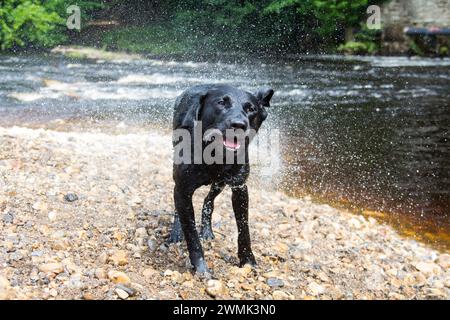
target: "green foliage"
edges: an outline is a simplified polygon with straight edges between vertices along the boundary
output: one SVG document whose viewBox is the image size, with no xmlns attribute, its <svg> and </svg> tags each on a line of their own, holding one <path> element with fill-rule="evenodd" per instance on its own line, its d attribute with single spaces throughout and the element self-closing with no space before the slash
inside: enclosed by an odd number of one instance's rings
<svg viewBox="0 0 450 320">
<path fill-rule="evenodd" d="M 0 7 L 0 45 L 2 50 L 16 46 L 23 46 L 28 43 L 38 43 L 44 46 L 52 45 L 61 39 L 48 37 L 48 34 L 54 29 L 56 25 L 64 22 L 57 13 L 48 11 L 40 2 L 25 0 L 5 0 Z"/>
<path fill-rule="evenodd" d="M 347 54 L 359 54 L 357 55 L 371 54 L 375 53 L 378 49 L 375 43 L 371 42 L 365 42 L 351 41 L 344 44 L 342 44 L 338 47 L 338 51 L 340 51 Z"/>
<path fill-rule="evenodd" d="M 374 30 L 368 29 L 366 25 L 362 24 L 359 32 L 355 34 L 355 41 L 350 41 L 344 44 L 339 45 L 337 50 L 346 54 L 374 54 L 379 50 L 379 46 L 377 45 L 378 31 Z"/>
<path fill-rule="evenodd" d="M 336 44 L 343 40 L 344 28 L 349 27 L 357 27 L 367 16 L 366 10 L 369 5 L 369 0 L 239 0 L 186 0 L 176 2 L 167 0 L 167 6 L 174 12 L 168 26 L 174 28 L 177 33 L 188 38 L 196 37 L 208 40 L 207 48 L 214 47 L 218 49 L 256 51 L 306 51 L 310 49 L 320 50 Z M 370 4 L 384 2 L 384 0 L 370 1 Z"/>
<path fill-rule="evenodd" d="M 76 4 L 81 8 L 82 26 L 95 15 L 99 15 L 101 19 L 112 19 L 121 21 L 124 26 L 106 32 L 103 38 L 108 47 L 133 51 L 147 51 L 155 53 L 186 52 L 242 51 L 257 52 L 303 52 L 312 50 L 318 52 L 334 48 L 343 41 L 345 29 L 356 27 L 367 17 L 366 9 L 370 0 L 164 0 L 156 1 L 134 0 L 0 0 L 0 50 L 19 46 L 46 47 L 65 42 L 75 31 L 68 31 L 65 25 L 67 14 L 66 9 L 69 5 Z M 385 0 L 376 0 L 369 3 L 374 5 Z M 367 38 L 357 42 L 371 42 Z"/>
<path fill-rule="evenodd" d="M 313 31 L 324 37 L 328 36 L 332 36 L 336 33 L 343 27 L 352 27 L 357 25 L 365 15 L 366 7 L 367 9 L 369 0 L 284 0 L 273 0 L 267 7 L 265 10 L 266 13 L 273 13 L 282 14 L 287 10 L 295 9 L 297 13 L 307 18 L 317 20 L 317 28 Z"/>
<path fill-rule="evenodd" d="M 440 56 L 448 56 L 450 55 L 450 51 L 448 47 L 446 46 L 440 46 L 439 48 L 439 52 L 438 52 Z"/>
<path fill-rule="evenodd" d="M 425 52 L 417 42 L 413 39 L 409 41 L 409 47 L 410 51 L 416 55 L 420 56 L 424 56 L 425 54 Z"/>
<path fill-rule="evenodd" d="M 15 47 L 50 47 L 65 41 L 67 37 L 65 25 L 67 15 L 66 11 L 67 7 L 73 4 L 79 5 L 83 13 L 87 13 L 94 9 L 100 8 L 103 6 L 101 1 L 82 1 L 60 0 L 49 0 L 45 1 L 33 0 L 2 0 L 0 4 L 0 49 L 3 50 Z"/>
<path fill-rule="evenodd" d="M 183 54 L 191 49 L 190 43 L 172 28 L 169 28 L 163 25 L 159 25 L 157 26 L 151 26 L 143 27 L 137 26 L 118 29 L 109 32 L 104 36 L 102 41 L 105 46 L 105 49 L 110 49 L 137 52 L 145 52 L 155 54 L 164 54 L 168 53 L 175 54 Z"/>
</svg>

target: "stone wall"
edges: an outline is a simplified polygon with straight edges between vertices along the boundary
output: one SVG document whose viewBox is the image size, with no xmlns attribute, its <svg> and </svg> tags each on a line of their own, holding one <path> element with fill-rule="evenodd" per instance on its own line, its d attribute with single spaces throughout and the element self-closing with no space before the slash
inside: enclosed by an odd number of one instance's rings
<svg viewBox="0 0 450 320">
<path fill-rule="evenodd" d="M 392 0 L 382 6 L 382 21 L 383 25 L 388 26 L 398 24 L 404 26 L 416 26 L 420 27 L 424 26 L 426 27 L 431 26 L 446 27 L 450 26 L 450 0 Z"/>
<path fill-rule="evenodd" d="M 382 5 L 381 9 L 382 37 L 384 53 L 389 54 L 404 53 L 408 51 L 409 46 L 408 39 L 404 34 L 404 27 L 450 27 L 450 0 L 392 0 Z M 440 39 L 446 42 L 446 39 Z"/>
</svg>

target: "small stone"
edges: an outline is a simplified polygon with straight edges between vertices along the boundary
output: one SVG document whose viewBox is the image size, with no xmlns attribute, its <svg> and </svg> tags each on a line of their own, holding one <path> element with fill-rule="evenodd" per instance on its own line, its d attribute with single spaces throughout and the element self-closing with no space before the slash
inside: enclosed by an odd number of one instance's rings
<svg viewBox="0 0 450 320">
<path fill-rule="evenodd" d="M 58 274 L 63 272 L 64 270 L 64 268 L 62 264 L 60 263 L 45 263 L 47 264 L 43 264 L 38 267 L 39 271 L 46 273 L 53 273 Z"/>
<path fill-rule="evenodd" d="M 1 274 L 0 277 L 0 300 L 13 299 L 14 297 L 9 281 L 4 277 Z"/>
<path fill-rule="evenodd" d="M 441 254 L 437 260 L 437 264 L 445 270 L 450 269 L 450 254 Z"/>
<path fill-rule="evenodd" d="M 127 252 L 123 250 L 116 250 L 108 259 L 108 261 L 114 263 L 112 264 L 122 266 L 128 264 Z"/>
<path fill-rule="evenodd" d="M 147 242 L 147 244 L 149 251 L 150 252 L 152 253 L 156 251 L 157 247 L 157 244 L 155 240 L 151 239 L 150 238 Z"/>
<path fill-rule="evenodd" d="M 240 285 L 241 289 L 245 291 L 254 291 L 254 287 L 251 285 L 244 283 Z"/>
<path fill-rule="evenodd" d="M 108 254 L 105 252 L 103 252 L 103 254 L 102 252 L 98 258 L 99 263 L 104 264 L 106 264 L 108 259 Z"/>
<path fill-rule="evenodd" d="M 416 269 L 425 274 L 425 275 L 429 275 L 438 274 L 440 270 L 440 267 L 436 264 L 432 262 L 420 262 L 416 264 L 415 265 Z"/>
<path fill-rule="evenodd" d="M 273 299 L 276 300 L 287 300 L 289 299 L 289 295 L 284 292 L 280 290 L 275 290 L 272 294 Z"/>
<path fill-rule="evenodd" d="M 113 283 L 120 284 L 129 284 L 131 281 L 129 277 L 124 273 L 119 271 L 112 270 L 108 272 L 108 277 Z"/>
<path fill-rule="evenodd" d="M 376 219 L 372 217 L 368 217 L 368 219 L 369 225 L 373 227 L 374 226 L 377 224 L 377 220 Z"/>
<path fill-rule="evenodd" d="M 194 287 L 194 282 L 191 280 L 189 280 L 182 283 L 182 285 L 183 287 L 192 288 Z"/>
<path fill-rule="evenodd" d="M 78 274 L 82 273 L 82 268 L 74 263 L 73 263 L 71 259 L 67 258 L 68 259 L 65 259 L 61 262 L 65 265 L 65 269 L 71 274 Z"/>
<path fill-rule="evenodd" d="M 57 216 L 56 212 L 52 211 L 51 210 L 48 214 L 48 216 L 49 220 L 53 221 L 55 220 Z"/>
<path fill-rule="evenodd" d="M 314 282 L 309 283 L 308 287 L 312 294 L 316 296 L 324 293 L 325 292 L 325 288 L 317 283 L 313 281 Z"/>
<path fill-rule="evenodd" d="M 143 271 L 143 275 L 145 278 L 150 279 L 154 278 L 155 276 L 158 272 L 155 270 L 151 268 L 148 268 Z"/>
<path fill-rule="evenodd" d="M 163 274 L 165 276 L 163 277 L 168 277 L 172 276 L 173 272 L 172 270 L 168 269 L 166 270 L 165 270 Z"/>
<path fill-rule="evenodd" d="M 394 268 L 392 268 L 388 270 L 387 269 L 386 274 L 392 277 L 396 277 L 398 273 L 398 270 Z"/>
<path fill-rule="evenodd" d="M 86 300 L 94 300 L 94 296 L 90 293 L 89 292 L 85 292 L 83 295 L 83 299 Z"/>
<path fill-rule="evenodd" d="M 71 247 L 70 246 L 71 244 L 69 240 L 65 239 L 61 240 L 58 240 L 54 241 L 51 243 L 52 249 L 57 250 L 66 250 Z"/>
<path fill-rule="evenodd" d="M 231 296 L 236 299 L 242 299 L 243 295 L 239 293 L 235 292 L 236 293 L 232 293 Z"/>
<path fill-rule="evenodd" d="M 102 280 L 102 279 L 106 279 L 107 277 L 107 275 L 104 269 L 100 268 L 97 268 L 94 273 L 96 278 Z"/>
<path fill-rule="evenodd" d="M 108 187 L 108 190 L 113 193 L 120 193 L 122 192 L 120 188 L 116 185 L 112 185 Z"/>
<path fill-rule="evenodd" d="M 11 213 L 6 213 L 8 214 L 4 214 L 2 219 L 5 224 L 13 224 L 14 219 L 14 215 Z"/>
<path fill-rule="evenodd" d="M 119 289 L 125 291 L 129 296 L 133 296 L 136 295 L 137 291 L 136 289 L 129 287 L 126 286 L 122 284 L 118 284 L 116 287 L 116 289 Z"/>
<path fill-rule="evenodd" d="M 268 285 L 273 288 L 282 287 L 284 286 L 284 282 L 280 279 L 271 277 L 271 278 L 268 279 L 267 282 Z"/>
<path fill-rule="evenodd" d="M 184 279 L 184 276 L 183 278 L 182 274 L 177 271 L 173 271 L 173 272 L 170 278 L 171 278 L 172 281 L 178 283 L 182 283 Z"/>
<path fill-rule="evenodd" d="M 80 274 L 75 274 L 70 277 L 68 282 L 67 285 L 70 288 L 76 289 L 80 289 L 83 288 L 84 284 L 83 283 L 82 278 Z"/>
<path fill-rule="evenodd" d="M 77 195 L 73 193 L 69 193 L 64 196 L 64 200 L 68 202 L 73 202 L 78 200 L 79 199 Z"/>
<path fill-rule="evenodd" d="M 319 271 L 316 275 L 316 277 L 320 280 L 325 283 L 329 283 L 331 281 L 330 279 L 325 272 L 321 271 Z"/>
<path fill-rule="evenodd" d="M 56 289 L 50 289 L 49 292 L 50 296 L 55 297 L 59 294 L 58 293 Z"/>
<path fill-rule="evenodd" d="M 411 274 L 406 274 L 406 275 L 403 280 L 404 284 L 408 286 L 416 286 L 420 287 L 424 286 L 426 281 L 426 277 L 422 273 L 418 272 Z"/>
<path fill-rule="evenodd" d="M 48 206 L 47 205 L 46 203 L 41 202 L 37 201 L 39 202 L 34 203 L 32 207 L 34 210 L 43 212 L 47 211 Z"/>
<path fill-rule="evenodd" d="M 208 280 L 207 284 L 206 291 L 210 296 L 215 297 L 222 295 L 224 294 L 225 288 L 222 282 L 223 281 L 218 280 L 210 279 L 212 280 Z"/>
<path fill-rule="evenodd" d="M 117 240 L 120 241 L 124 238 L 124 234 L 121 232 L 117 230 L 113 233 L 112 237 Z"/>
<path fill-rule="evenodd" d="M 252 267 L 249 265 L 247 264 L 240 268 L 235 266 L 231 268 L 230 273 L 231 274 L 237 276 L 245 277 L 249 275 L 252 271 Z"/>
<path fill-rule="evenodd" d="M 147 236 L 147 232 L 145 228 L 141 227 L 142 228 L 138 228 L 135 232 L 135 237 L 138 238 L 145 238 Z"/>
<path fill-rule="evenodd" d="M 445 287 L 450 288 L 450 277 L 449 277 L 445 279 L 444 282 Z"/>
<path fill-rule="evenodd" d="M 433 282 L 433 287 L 439 289 L 443 289 L 445 287 L 444 282 L 437 280 Z"/>
<path fill-rule="evenodd" d="M 136 196 L 135 196 L 130 200 L 130 204 L 140 204 L 142 203 L 142 199 L 140 197 Z"/>
<path fill-rule="evenodd" d="M 428 288 L 427 291 L 427 296 L 432 297 L 445 297 L 446 295 L 447 294 L 443 290 L 436 288 Z"/>
<path fill-rule="evenodd" d="M 349 226 L 354 229 L 361 229 L 361 223 L 358 219 L 353 217 L 354 218 L 351 218 L 348 222 Z"/>
<path fill-rule="evenodd" d="M 125 291 L 119 288 L 116 288 L 115 291 L 119 298 L 121 298 L 123 300 L 127 299 L 129 296 L 129 294 Z"/>
<path fill-rule="evenodd" d="M 275 247 L 276 250 L 279 255 L 283 256 L 287 253 L 289 249 L 288 245 L 282 242 L 278 242 Z"/>
<path fill-rule="evenodd" d="M 190 296 L 189 292 L 184 290 L 180 290 L 179 292 L 179 296 L 184 300 L 188 300 Z"/>
</svg>

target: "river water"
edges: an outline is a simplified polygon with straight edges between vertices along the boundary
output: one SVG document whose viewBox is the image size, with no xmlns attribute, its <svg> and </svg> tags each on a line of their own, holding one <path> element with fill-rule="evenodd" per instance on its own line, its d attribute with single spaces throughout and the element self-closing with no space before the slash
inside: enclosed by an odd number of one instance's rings
<svg viewBox="0 0 450 320">
<path fill-rule="evenodd" d="M 51 55 L 4 56 L 0 56 L 0 125 L 9 125 L 47 121 L 57 119 L 88 119 L 98 121 L 114 121 L 130 126 L 156 127 L 166 131 L 170 130 L 173 102 L 177 95 L 191 85 L 211 82 L 232 84 L 252 91 L 261 86 L 271 86 L 276 92 L 268 119 L 261 134 L 277 142 L 277 160 L 264 171 L 265 181 L 273 181 L 272 186 L 294 196 L 310 196 L 317 200 L 341 206 L 388 221 L 404 231 L 450 248 L 450 60 L 367 57 L 363 58 L 350 58 L 334 56 L 286 56 L 279 60 L 232 59 L 210 62 L 175 61 L 148 59 L 133 61 L 77 61 Z"/>
</svg>

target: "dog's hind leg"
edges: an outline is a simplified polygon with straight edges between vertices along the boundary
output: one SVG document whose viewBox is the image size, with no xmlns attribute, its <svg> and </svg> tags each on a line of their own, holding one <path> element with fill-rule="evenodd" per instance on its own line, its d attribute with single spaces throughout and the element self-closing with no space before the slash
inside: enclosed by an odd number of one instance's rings
<svg viewBox="0 0 450 320">
<path fill-rule="evenodd" d="M 237 224 L 238 232 L 238 257 L 240 261 L 240 266 L 244 266 L 245 264 L 256 265 L 256 261 L 252 252 L 248 222 L 248 205 L 249 199 L 248 194 L 248 190 L 246 185 L 232 187 L 232 203 L 235 216 Z"/>
<path fill-rule="evenodd" d="M 202 209 L 202 217 L 200 237 L 205 240 L 211 240 L 215 238 L 214 234 L 212 230 L 212 214 L 214 210 L 214 201 L 217 196 L 222 192 L 225 186 L 225 182 L 217 182 L 213 183 L 209 192 L 204 201 Z"/>
<path fill-rule="evenodd" d="M 169 237 L 168 242 L 171 243 L 177 243 L 183 241 L 184 239 L 183 231 L 182 230 L 180 220 L 178 214 L 175 209 L 175 213 L 171 231 Z"/>
</svg>

